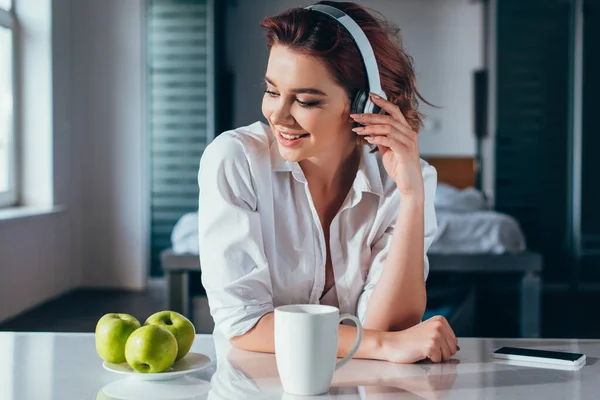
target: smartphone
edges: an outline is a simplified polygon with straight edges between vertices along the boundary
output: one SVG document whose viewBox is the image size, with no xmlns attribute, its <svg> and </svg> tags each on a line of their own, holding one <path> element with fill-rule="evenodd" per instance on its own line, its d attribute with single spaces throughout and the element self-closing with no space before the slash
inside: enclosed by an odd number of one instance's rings
<svg viewBox="0 0 600 400">
<path fill-rule="evenodd" d="M 512 360 L 531 362 L 546 363 L 565 365 L 578 365 L 583 363 L 586 359 L 586 354 L 555 351 L 510 347 L 501 347 L 493 353 L 493 358 Z"/>
</svg>

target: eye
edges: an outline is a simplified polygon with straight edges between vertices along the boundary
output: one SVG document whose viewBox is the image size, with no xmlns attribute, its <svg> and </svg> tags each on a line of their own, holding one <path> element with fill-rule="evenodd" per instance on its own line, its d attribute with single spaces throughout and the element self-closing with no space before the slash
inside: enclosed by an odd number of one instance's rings
<svg viewBox="0 0 600 400">
<path fill-rule="evenodd" d="M 275 92 L 267 89 L 265 89 L 264 92 L 270 96 L 273 97 L 277 97 L 278 95 L 279 94 Z"/>
<path fill-rule="evenodd" d="M 295 100 L 303 107 L 308 108 L 312 108 L 317 106 L 321 103 L 319 101 L 305 102 L 301 101 L 298 99 Z"/>
</svg>

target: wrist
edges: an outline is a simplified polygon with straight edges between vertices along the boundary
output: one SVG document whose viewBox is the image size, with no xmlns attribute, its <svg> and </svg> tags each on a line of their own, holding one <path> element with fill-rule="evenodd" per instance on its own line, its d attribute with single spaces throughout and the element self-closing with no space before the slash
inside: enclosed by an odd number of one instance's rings
<svg viewBox="0 0 600 400">
<path fill-rule="evenodd" d="M 389 361 L 389 357 L 391 345 L 392 332 L 378 331 L 378 335 L 376 337 L 377 342 L 376 349 L 376 359 L 384 361 Z"/>
<path fill-rule="evenodd" d="M 407 195 L 401 196 L 400 201 L 400 209 L 408 209 L 412 210 L 419 209 L 423 209 L 424 207 L 425 200 L 423 195 Z"/>
</svg>

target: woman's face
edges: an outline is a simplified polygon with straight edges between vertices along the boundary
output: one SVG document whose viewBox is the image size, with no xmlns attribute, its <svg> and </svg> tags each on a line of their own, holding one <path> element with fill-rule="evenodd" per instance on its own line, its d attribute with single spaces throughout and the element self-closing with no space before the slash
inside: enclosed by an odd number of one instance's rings
<svg viewBox="0 0 600 400">
<path fill-rule="evenodd" d="M 288 161 L 297 162 L 307 159 L 337 159 L 336 155 L 343 155 L 355 140 L 351 131 L 352 123 L 349 118 L 350 104 L 345 90 L 335 82 L 322 62 L 314 58 L 297 53 L 281 45 L 274 45 L 271 50 L 265 78 L 266 91 L 263 98 L 262 111 L 277 139 L 281 156 Z"/>
</svg>

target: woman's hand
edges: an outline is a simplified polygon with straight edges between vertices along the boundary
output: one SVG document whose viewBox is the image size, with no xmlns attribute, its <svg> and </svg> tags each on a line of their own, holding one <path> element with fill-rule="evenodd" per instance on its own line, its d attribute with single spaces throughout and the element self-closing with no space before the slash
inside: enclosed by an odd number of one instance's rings
<svg viewBox="0 0 600 400">
<path fill-rule="evenodd" d="M 411 363 L 425 359 L 429 359 L 434 362 L 448 361 L 458 350 L 458 342 L 453 330 L 446 319 L 442 316 L 435 316 L 412 327 L 402 331 L 396 332 L 386 332 L 383 337 L 383 342 L 382 349 L 387 361 L 398 363 Z"/>
<path fill-rule="evenodd" d="M 376 95 L 371 94 L 372 101 L 390 115 L 376 114 L 353 114 L 349 115 L 357 122 L 368 126 L 358 127 L 351 130 L 362 136 L 370 143 L 377 145 L 382 156 L 385 168 L 388 173 L 394 180 L 401 194 L 408 196 L 415 196 L 420 199 L 424 197 L 423 182 L 418 144 L 418 135 L 410 127 L 398 106 Z"/>
</svg>

